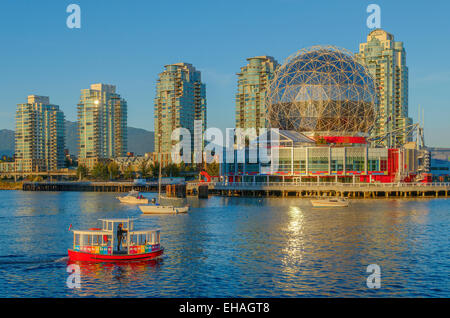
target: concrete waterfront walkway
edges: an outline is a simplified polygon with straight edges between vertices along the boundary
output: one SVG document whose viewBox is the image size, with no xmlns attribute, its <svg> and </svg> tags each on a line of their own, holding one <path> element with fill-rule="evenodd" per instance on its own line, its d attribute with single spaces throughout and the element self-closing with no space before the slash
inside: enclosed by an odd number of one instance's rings
<svg viewBox="0 0 450 318">
<path fill-rule="evenodd" d="M 450 183 L 352 183 L 318 182 L 264 182 L 260 183 L 256 182 L 237 182 L 233 183 L 221 182 L 209 183 L 189 183 L 187 189 L 188 195 L 195 191 L 198 186 L 208 186 L 210 193 L 228 196 L 247 196 L 264 197 L 268 196 L 289 197 L 306 197 L 329 196 L 337 196 L 355 198 L 397 197 L 448 197 L 450 189 Z"/>
</svg>

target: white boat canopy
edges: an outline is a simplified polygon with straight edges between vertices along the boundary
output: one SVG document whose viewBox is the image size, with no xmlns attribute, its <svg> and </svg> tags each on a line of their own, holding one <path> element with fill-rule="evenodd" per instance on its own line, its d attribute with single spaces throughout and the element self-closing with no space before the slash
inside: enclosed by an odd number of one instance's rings
<svg viewBox="0 0 450 318">
<path fill-rule="evenodd" d="M 98 220 L 102 222 L 102 230 L 109 231 L 114 231 L 115 227 L 115 224 L 119 224 L 122 223 L 123 227 L 124 230 L 131 231 L 134 229 L 134 221 L 137 219 L 131 218 L 109 218 L 107 219 L 100 219 Z"/>
</svg>

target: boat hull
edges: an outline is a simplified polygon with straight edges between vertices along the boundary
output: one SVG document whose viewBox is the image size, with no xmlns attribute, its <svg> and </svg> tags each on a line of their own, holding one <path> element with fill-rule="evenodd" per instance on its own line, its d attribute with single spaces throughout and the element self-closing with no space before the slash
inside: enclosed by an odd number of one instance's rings
<svg viewBox="0 0 450 318">
<path fill-rule="evenodd" d="M 121 203 L 134 204 L 148 204 L 148 200 L 147 198 L 141 199 L 133 198 L 121 197 L 117 197 L 117 198 Z"/>
<path fill-rule="evenodd" d="M 136 254 L 122 255 L 110 255 L 94 254 L 77 251 L 68 248 L 68 252 L 69 260 L 72 261 L 98 262 L 120 262 L 141 261 L 145 261 L 155 259 L 163 254 L 164 248 L 147 253 Z"/>
<path fill-rule="evenodd" d="M 144 206 L 139 206 L 139 209 L 145 214 L 168 214 L 187 213 L 189 209 L 189 207 L 188 206 L 180 207 L 167 206 L 155 205 L 148 205 Z"/>
<path fill-rule="evenodd" d="M 345 201 L 334 202 L 330 202 L 325 200 L 311 200 L 311 203 L 313 207 L 348 207 L 349 205 L 349 203 Z"/>
</svg>

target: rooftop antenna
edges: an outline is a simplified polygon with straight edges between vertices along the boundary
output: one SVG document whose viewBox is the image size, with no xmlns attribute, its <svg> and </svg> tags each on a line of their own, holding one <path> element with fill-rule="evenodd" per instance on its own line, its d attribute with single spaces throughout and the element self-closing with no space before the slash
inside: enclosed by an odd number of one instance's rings
<svg viewBox="0 0 450 318">
<path fill-rule="evenodd" d="M 418 106 L 418 120 L 416 132 L 416 149 L 418 150 L 420 147 L 420 126 L 421 128 L 420 119 L 421 121 L 420 114 L 420 103 Z"/>
<path fill-rule="evenodd" d="M 424 128 L 424 109 L 422 109 L 422 128 Z"/>
<path fill-rule="evenodd" d="M 420 119 L 421 121 L 420 114 L 420 103 L 418 106 L 418 121 L 419 127 L 421 122 Z"/>
</svg>

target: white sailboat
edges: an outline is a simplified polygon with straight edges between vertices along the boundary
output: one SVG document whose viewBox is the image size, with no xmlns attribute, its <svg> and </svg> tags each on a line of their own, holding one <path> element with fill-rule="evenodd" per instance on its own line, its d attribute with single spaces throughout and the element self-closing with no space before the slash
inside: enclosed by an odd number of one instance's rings
<svg viewBox="0 0 450 318">
<path fill-rule="evenodd" d="M 157 201 L 153 204 L 147 205 L 142 205 L 138 208 L 145 214 L 170 214 L 187 213 L 189 209 L 189 205 L 185 205 L 180 207 L 176 207 L 171 205 L 160 205 L 161 199 L 161 152 L 159 152 L 159 166 L 158 189 L 158 197 Z"/>
<path fill-rule="evenodd" d="M 176 206 L 166 205 L 160 205 L 157 204 L 153 205 L 145 205 L 139 206 L 140 210 L 145 214 L 172 214 L 183 213 L 187 213 L 189 209 L 189 206 L 175 207 Z"/>
</svg>

